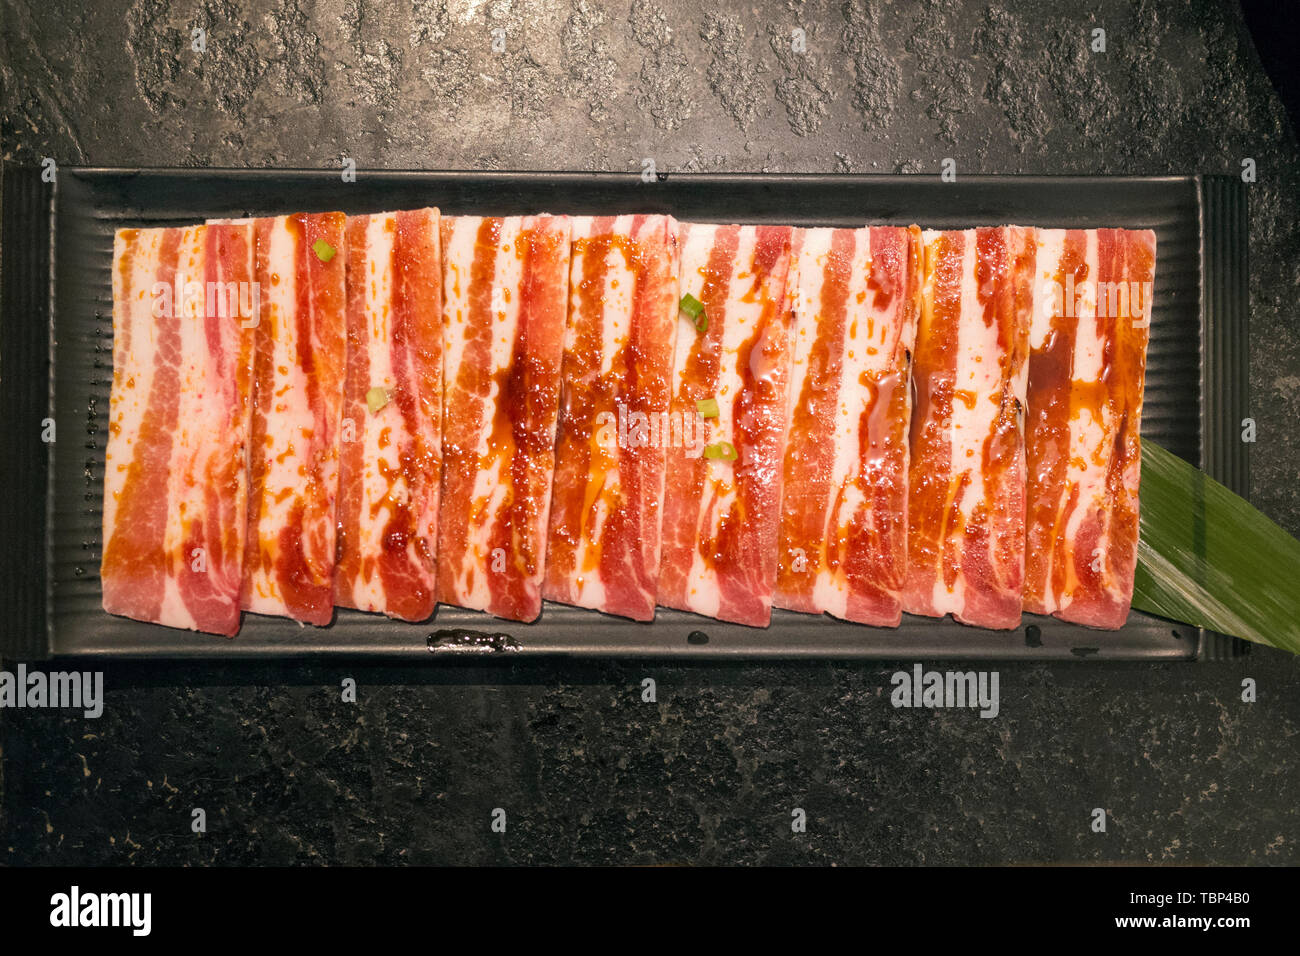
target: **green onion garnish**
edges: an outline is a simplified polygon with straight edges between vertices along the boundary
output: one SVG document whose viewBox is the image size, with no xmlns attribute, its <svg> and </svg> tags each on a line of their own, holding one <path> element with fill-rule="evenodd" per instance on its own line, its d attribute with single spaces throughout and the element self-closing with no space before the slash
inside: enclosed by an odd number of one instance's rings
<svg viewBox="0 0 1300 956">
<path fill-rule="evenodd" d="M 692 295 L 688 293 L 681 297 L 679 308 L 690 319 L 699 333 L 707 332 L 708 322 L 703 303 Z"/>
<path fill-rule="evenodd" d="M 336 255 L 336 250 L 327 242 L 323 239 L 317 239 L 313 245 L 313 250 L 318 259 L 322 262 L 328 262 Z"/>
<path fill-rule="evenodd" d="M 727 442 L 719 442 L 705 447 L 703 454 L 706 459 L 714 459 L 730 461 L 734 460 L 738 457 L 737 452 L 734 446 Z"/>
<path fill-rule="evenodd" d="M 366 394 L 366 399 L 369 410 L 371 414 L 375 414 L 387 405 L 391 398 L 391 393 L 387 388 L 381 387 L 371 387 Z"/>
<path fill-rule="evenodd" d="M 697 410 L 701 417 L 708 419 L 719 417 L 719 407 L 715 397 L 696 401 Z"/>
</svg>

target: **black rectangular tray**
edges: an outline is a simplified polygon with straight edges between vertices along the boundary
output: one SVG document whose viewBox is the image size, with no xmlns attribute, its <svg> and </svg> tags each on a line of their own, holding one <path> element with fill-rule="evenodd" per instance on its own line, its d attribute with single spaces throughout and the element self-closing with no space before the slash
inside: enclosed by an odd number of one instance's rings
<svg viewBox="0 0 1300 956">
<path fill-rule="evenodd" d="M 897 659 L 906 658 L 1143 660 L 1220 658 L 1242 652 L 1242 642 L 1134 612 L 1119 632 L 1099 632 L 1028 614 L 1017 631 L 994 632 L 908 615 L 898 629 L 884 630 L 780 611 L 764 631 L 661 609 L 654 624 L 639 624 L 578 609 L 547 605 L 539 622 L 523 626 L 444 606 L 429 624 L 413 625 L 342 609 L 327 629 L 305 628 L 287 620 L 248 615 L 233 641 L 112 617 L 102 610 L 99 571 L 103 458 L 111 376 L 111 260 L 114 229 L 190 223 L 208 218 L 329 210 L 357 213 L 435 205 L 448 214 L 659 212 L 699 221 L 838 226 L 888 224 L 951 228 L 1007 223 L 1044 226 L 1154 228 L 1159 240 L 1142 434 L 1199 466 L 1241 494 L 1249 490 L 1246 446 L 1237 439 L 1241 420 L 1248 413 L 1247 208 L 1244 184 L 1228 177 L 961 177 L 955 184 L 924 176 L 772 175 L 661 175 L 650 184 L 624 174 L 469 172 L 365 172 L 346 184 L 338 171 L 60 168 L 52 184 L 35 169 L 3 170 L 3 232 L 0 241 L 0 411 L 4 424 L 0 458 L 2 653 L 17 660 L 62 656 L 130 658 L 348 656 L 416 662 L 458 656 L 576 655 L 585 657 Z M 55 422 L 56 442 L 41 440 L 45 419 Z"/>
</svg>

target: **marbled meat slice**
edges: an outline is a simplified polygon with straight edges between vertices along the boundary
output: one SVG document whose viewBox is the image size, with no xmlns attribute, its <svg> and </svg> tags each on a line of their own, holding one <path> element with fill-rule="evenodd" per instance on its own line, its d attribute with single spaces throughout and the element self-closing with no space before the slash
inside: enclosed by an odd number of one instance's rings
<svg viewBox="0 0 1300 956">
<path fill-rule="evenodd" d="M 334 603 L 410 621 L 428 620 L 435 607 L 437 527 L 441 474 L 442 369 L 442 279 L 439 210 L 425 209 L 348 217 L 347 226 L 347 369 L 343 410 Z"/>
<path fill-rule="evenodd" d="M 573 219 L 569 304 L 544 591 L 546 599 L 646 621 L 654 618 L 660 555 L 665 453 L 661 437 L 667 429 L 678 308 L 676 227 L 672 218 L 653 214 Z"/>
<path fill-rule="evenodd" d="M 966 624 L 1004 630 L 1019 625 L 1024 571 L 1025 497 L 1024 415 L 1029 327 L 1032 314 L 1035 242 L 1032 228 L 997 227 L 948 232 L 924 232 L 923 302 L 913 363 L 916 403 L 912 418 L 908 513 L 908 568 L 903 598 L 904 611 L 931 616 L 950 614 Z"/>
<path fill-rule="evenodd" d="M 907 552 L 908 433 L 911 409 L 909 372 L 919 310 L 922 247 L 918 228 L 877 227 L 857 229 L 806 229 L 797 235 L 794 356 L 791 380 L 791 418 L 785 459 L 776 606 L 798 611 L 829 614 L 860 623 L 890 627 L 899 625 Z"/>
<path fill-rule="evenodd" d="M 1037 302 L 1031 329 L 1028 389 L 1026 570 L 1023 609 L 1095 627 L 1117 629 L 1126 621 L 1132 599 L 1139 529 L 1140 427 L 1156 253 L 1153 231 L 1100 230 L 1037 230 Z"/>
<path fill-rule="evenodd" d="M 346 215 L 336 212 L 256 219 L 256 277 L 261 293 L 261 316 L 257 326 L 249 473 L 248 535 L 242 596 L 243 609 L 323 626 L 332 620 L 342 407 L 346 362 Z"/>
<path fill-rule="evenodd" d="M 555 454 L 554 443 L 559 402 L 570 262 L 570 225 L 567 217 L 532 216 L 502 218 L 444 217 L 441 224 L 444 277 L 444 329 L 443 484 L 439 518 L 438 601 L 528 622 L 539 616 Z"/>
<path fill-rule="evenodd" d="M 793 233 L 792 227 L 689 224 L 679 224 L 679 293 L 704 306 L 693 322 L 684 317 L 677 336 L 671 415 L 677 418 L 677 433 L 669 435 L 662 552 L 658 596 L 661 605 L 750 626 L 767 626 L 775 587 L 793 327 L 789 282 Z"/>
<path fill-rule="evenodd" d="M 115 238 L 113 278 L 114 367 L 104 479 L 102 581 L 104 609 L 111 613 L 175 627 L 233 636 L 239 628 L 247 498 L 247 466 L 254 323 L 258 307 L 253 288 L 253 231 L 250 223 L 118 231 Z"/>
</svg>

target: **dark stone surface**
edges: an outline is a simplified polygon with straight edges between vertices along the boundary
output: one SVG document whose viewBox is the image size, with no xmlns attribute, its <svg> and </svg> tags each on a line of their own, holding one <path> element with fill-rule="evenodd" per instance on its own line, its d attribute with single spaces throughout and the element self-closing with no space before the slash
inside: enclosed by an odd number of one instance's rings
<svg viewBox="0 0 1300 956">
<path fill-rule="evenodd" d="M 286 666 L 109 668 L 106 712 L 99 721 L 28 711 L 4 712 L 0 863 L 883 862 L 1110 861 L 1296 863 L 1300 830 L 1300 660 L 1258 647 L 1247 660 L 1206 666 L 1001 666 L 1002 714 L 896 711 L 888 705 L 890 666 L 525 666 L 412 670 Z M 263 8 L 220 0 L 56 4 L 5 0 L 0 39 L 4 160 L 92 164 L 333 166 L 346 155 L 363 167 L 639 170 L 647 156 L 662 170 L 930 172 L 952 156 L 960 173 L 1235 173 L 1252 156 L 1260 172 L 1252 191 L 1252 384 L 1260 440 L 1253 448 L 1254 502 L 1294 533 L 1300 531 L 1294 408 L 1300 393 L 1300 345 L 1293 299 L 1300 282 L 1300 173 L 1295 136 L 1230 2 L 865 3 L 708 4 L 566 0 L 406 0 L 400 2 L 276 0 Z M 339 702 L 342 677 L 359 680 L 359 703 Z M 640 703 L 642 677 L 657 679 L 658 704 Z M 808 811 L 808 833 L 791 834 L 791 807 Z M 507 834 L 489 832 L 492 808 L 508 810 Z M 208 833 L 190 833 L 191 808 L 207 810 Z M 1259 681 L 1259 702 L 1240 702 L 1244 676 Z M 1106 29 L 1107 53 L 1088 51 L 1092 27 Z M 1089 812 L 1108 809 L 1108 832 L 1092 834 Z M 190 51 L 192 28 L 208 31 L 206 53 Z M 807 54 L 791 52 L 792 28 L 806 30 Z M 492 29 L 505 29 L 506 52 L 491 52 Z"/>
</svg>

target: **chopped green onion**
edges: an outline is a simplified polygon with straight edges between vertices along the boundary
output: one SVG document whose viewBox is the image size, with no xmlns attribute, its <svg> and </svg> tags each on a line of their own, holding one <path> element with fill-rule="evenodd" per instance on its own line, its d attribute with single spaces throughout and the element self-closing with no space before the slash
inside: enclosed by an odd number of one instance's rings
<svg viewBox="0 0 1300 956">
<path fill-rule="evenodd" d="M 336 255 L 336 250 L 327 242 L 323 239 L 317 239 L 313 245 L 313 250 L 318 259 L 322 262 L 328 262 Z"/>
<path fill-rule="evenodd" d="M 702 333 L 707 331 L 708 322 L 703 303 L 692 295 L 688 293 L 681 297 L 679 308 L 692 322 L 698 332 Z"/>
<path fill-rule="evenodd" d="M 701 417 L 708 419 L 719 417 L 719 406 L 715 397 L 696 401 L 697 410 Z"/>
<path fill-rule="evenodd" d="M 680 310 L 694 320 L 704 309 L 703 303 L 688 292 L 682 296 L 680 302 Z"/>
<path fill-rule="evenodd" d="M 730 461 L 736 460 L 738 456 L 735 447 L 731 444 L 727 442 L 719 442 L 705 447 L 703 454 L 706 459 L 714 459 Z"/>
<path fill-rule="evenodd" d="M 377 386 L 369 389 L 366 394 L 366 399 L 369 410 L 374 415 L 387 405 L 391 398 L 391 392 L 386 388 Z"/>
</svg>

